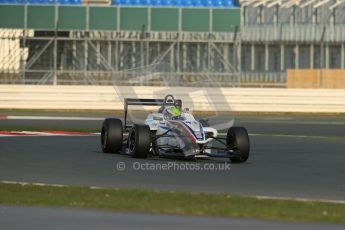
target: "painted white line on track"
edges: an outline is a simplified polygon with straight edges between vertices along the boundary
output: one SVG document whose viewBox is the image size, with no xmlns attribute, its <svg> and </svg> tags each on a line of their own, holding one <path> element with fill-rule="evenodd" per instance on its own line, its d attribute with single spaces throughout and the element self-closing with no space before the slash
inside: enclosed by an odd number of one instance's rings
<svg viewBox="0 0 345 230">
<path fill-rule="evenodd" d="M 22 120 L 81 120 L 90 121 L 94 120 L 98 121 L 99 120 L 104 120 L 104 118 L 102 117 L 71 117 L 47 116 L 6 116 L 6 117 L 2 119 Z"/>
<path fill-rule="evenodd" d="M 0 131 L 0 137 L 8 137 L 29 136 L 96 136 L 101 134 L 100 132 L 96 132 L 90 133 L 86 132 L 60 131 L 43 131 L 45 132 L 39 131 Z M 332 138 L 332 136 L 325 136 L 305 135 L 300 135 L 280 134 L 264 134 L 252 133 L 248 135 L 251 136 L 268 136 L 275 137 L 296 138 L 318 138 L 323 139 L 327 138 Z M 225 136 L 228 134 L 224 133 L 218 133 L 219 136 Z"/>
<path fill-rule="evenodd" d="M 45 186 L 61 187 L 69 187 L 66 185 L 59 184 L 55 184 L 39 183 L 33 183 L 27 182 L 11 181 L 0 181 L 1 183 L 8 184 L 15 184 L 24 186 L 27 185 Z"/>
<path fill-rule="evenodd" d="M 266 196 L 257 196 L 253 195 L 255 196 L 248 196 L 250 197 L 254 197 L 258 199 L 259 200 L 287 200 L 306 202 L 321 202 L 330 203 L 341 204 L 345 204 L 345 200 L 322 199 L 303 198 L 293 197 L 286 197 Z M 74 187 L 70 185 L 56 184 L 42 183 L 38 183 L 32 182 L 34 183 L 27 182 L 13 181 L 9 181 L 3 180 L 5 181 L 0 181 L 0 183 L 9 184 L 15 184 L 24 186 L 26 185 L 43 186 L 64 187 Z M 120 190 L 117 188 L 112 188 L 93 186 L 83 186 L 90 189 L 105 189 Z M 200 193 L 193 193 L 196 194 L 202 194 Z M 175 192 L 177 191 L 173 191 L 171 192 Z"/>
<path fill-rule="evenodd" d="M 269 134 L 249 134 L 249 136 L 268 136 L 279 137 L 296 138 L 314 138 L 325 139 L 334 138 L 334 136 L 328 136 L 312 135 L 300 135 L 284 134 L 271 134 L 267 133 Z"/>
<path fill-rule="evenodd" d="M 245 120 L 246 123 L 252 123 L 271 124 L 284 124 L 291 125 L 289 124 L 298 125 L 345 125 L 345 122 L 343 121 L 330 121 L 332 120 L 326 121 L 319 121 L 293 120 L 272 120 L 259 119 L 255 120 Z"/>
<path fill-rule="evenodd" d="M 255 133 L 250 133 L 249 136 L 267 136 L 280 137 L 297 138 L 333 138 L 333 136 L 325 136 L 309 135 L 300 135 L 284 134 L 267 134 L 261 133 L 263 134 Z M 226 133 L 218 133 L 218 135 L 222 136 L 226 136 L 228 134 Z"/>
<path fill-rule="evenodd" d="M 301 120 L 303 121 L 293 119 L 289 117 L 280 117 L 276 118 L 272 117 L 269 117 L 265 118 L 260 118 L 253 120 L 244 120 L 248 123 L 270 123 L 274 124 L 278 123 L 293 124 L 319 125 L 345 125 L 345 121 L 313 121 Z M 0 115 L 0 120 L 8 120 L 6 119 L 13 120 L 65 120 L 86 121 L 100 121 L 104 120 L 104 117 L 82 117 L 60 116 L 36 116 L 14 115 Z"/>
<path fill-rule="evenodd" d="M 321 202 L 332 203 L 341 204 L 345 204 L 345 200 L 339 200 L 321 199 L 316 199 L 302 198 L 288 197 L 284 197 L 266 196 L 255 196 L 257 199 L 262 200 L 289 200 L 305 202 Z"/>
<path fill-rule="evenodd" d="M 71 136 L 90 136 L 99 135 L 86 132 L 78 132 L 66 131 L 62 131 L 56 130 L 58 131 L 0 131 L 0 137 L 9 137 L 28 136 Z"/>
</svg>

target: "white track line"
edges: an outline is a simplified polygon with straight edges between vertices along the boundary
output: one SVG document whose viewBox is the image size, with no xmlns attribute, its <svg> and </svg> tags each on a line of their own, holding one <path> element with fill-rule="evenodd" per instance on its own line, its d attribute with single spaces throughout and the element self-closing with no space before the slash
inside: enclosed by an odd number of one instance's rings
<svg viewBox="0 0 345 230">
<path fill-rule="evenodd" d="M 328 203 L 345 204 L 345 201 L 343 200 L 322 199 L 311 199 L 307 198 L 289 197 L 285 197 L 267 196 L 248 196 L 250 197 L 254 197 L 260 200 L 288 200 L 306 202 L 323 202 Z M 63 187 L 72 187 L 69 185 L 58 184 L 40 183 L 21 182 L 17 181 L 8 181 L 4 180 L 6 181 L 0 181 L 0 183 L 9 184 L 15 184 L 24 186 L 27 185 L 44 186 Z M 95 189 L 112 189 L 114 188 L 112 188 L 93 186 L 89 186 L 86 188 Z M 202 194 L 200 193 L 194 193 L 197 194 Z M 115 190 L 119 190 L 115 188 L 114 189 Z"/>
<path fill-rule="evenodd" d="M 83 120 L 87 121 L 96 120 L 104 120 L 104 118 L 102 117 L 68 117 L 50 116 L 6 116 L 2 118 L 4 119 L 17 120 Z"/>
<path fill-rule="evenodd" d="M 322 199 L 314 199 L 306 198 L 284 197 L 266 196 L 255 196 L 257 199 L 262 200 L 289 200 L 305 202 L 319 202 L 332 203 L 341 204 L 345 204 L 345 200 L 340 200 Z"/>
<path fill-rule="evenodd" d="M 272 134 L 266 133 L 268 134 L 262 133 L 250 133 L 247 135 L 252 136 L 262 136 L 279 137 L 285 137 L 302 138 L 331 138 L 327 136 L 321 136 L 305 135 L 300 135 L 284 134 Z M 227 133 L 218 133 L 218 135 L 222 136 L 226 136 Z"/>
<path fill-rule="evenodd" d="M 48 132 L 32 131 L 10 131 L 6 133 L 1 133 L 1 130 L 0 133 L 0 137 L 7 137 L 28 136 L 96 136 L 101 134 L 98 132 L 91 133 L 75 132 L 68 132 L 64 133 L 63 131 L 57 133 L 46 131 Z M 271 136 L 275 137 L 296 138 L 318 138 L 322 139 L 327 138 L 333 138 L 329 136 L 324 136 L 304 135 L 299 135 L 279 134 L 264 134 L 252 133 L 248 135 L 251 136 Z M 228 134 L 224 133 L 218 133 L 219 136 L 225 136 Z"/>
<path fill-rule="evenodd" d="M 284 134 L 249 134 L 249 136 L 269 136 L 278 137 L 295 138 L 314 138 L 325 139 L 334 138 L 334 136 L 327 136 L 311 135 L 300 135 Z"/>
<path fill-rule="evenodd" d="M 259 118 L 256 120 L 248 120 L 245 122 L 252 123 L 270 123 L 274 124 L 277 123 L 296 124 L 327 125 L 345 125 L 345 121 L 324 121 L 320 120 L 320 121 L 295 120 L 291 118 L 280 117 L 278 118 L 271 117 L 267 118 Z M 0 115 L 0 120 L 8 120 L 6 119 L 13 120 L 66 120 L 93 121 L 104 120 L 104 117 L 82 117 L 60 116 L 24 116 L 26 115 L 20 116 L 12 115 L 6 116 L 8 115 Z"/>
<path fill-rule="evenodd" d="M 300 135 L 284 134 L 269 134 L 250 133 L 249 136 L 268 136 L 279 137 L 296 138 L 333 138 L 333 136 L 325 136 L 309 135 Z M 222 136 L 226 136 L 228 134 L 226 133 L 218 133 L 218 135 Z"/>
<path fill-rule="evenodd" d="M 71 132 L 65 131 L 67 132 L 61 131 L 48 131 L 44 132 L 40 131 L 9 131 L 11 132 L 4 131 L 0 131 L 0 137 L 24 137 L 31 136 L 29 137 L 36 136 L 89 136 L 100 135 L 97 133 L 93 134 L 95 133 L 79 132 Z"/>
</svg>

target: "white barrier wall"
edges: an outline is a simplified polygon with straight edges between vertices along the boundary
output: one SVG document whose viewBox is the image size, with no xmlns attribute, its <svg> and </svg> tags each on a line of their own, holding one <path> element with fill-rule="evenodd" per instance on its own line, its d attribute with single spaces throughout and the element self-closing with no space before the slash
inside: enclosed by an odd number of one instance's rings
<svg viewBox="0 0 345 230">
<path fill-rule="evenodd" d="M 119 87 L 115 90 L 113 86 L 46 86 L 24 85 L 0 85 L 0 109 L 66 109 L 101 110 L 122 110 L 123 106 L 122 101 L 123 97 L 148 98 L 161 98 L 168 93 L 174 94 L 177 97 L 183 99 L 185 106 L 190 106 L 196 111 L 226 111 L 230 110 L 237 111 L 279 112 L 339 112 L 345 113 L 345 90 L 331 89 L 278 89 L 256 88 L 206 88 L 206 89 L 182 87 Z M 116 93 L 120 91 L 121 97 Z"/>
<path fill-rule="evenodd" d="M 0 71 L 3 72 L 9 71 L 11 72 L 15 72 L 20 70 L 21 66 L 20 67 L 21 60 L 27 60 L 28 54 L 28 48 L 24 48 L 20 47 L 20 40 L 23 35 L 23 30 L 15 29 L 0 29 Z M 33 31 L 31 29 L 28 33 L 28 35 L 33 35 Z"/>
</svg>

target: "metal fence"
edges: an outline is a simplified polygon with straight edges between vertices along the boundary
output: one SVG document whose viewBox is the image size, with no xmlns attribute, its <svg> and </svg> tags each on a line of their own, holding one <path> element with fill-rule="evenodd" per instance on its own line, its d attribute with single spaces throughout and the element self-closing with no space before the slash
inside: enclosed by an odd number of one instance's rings
<svg viewBox="0 0 345 230">
<path fill-rule="evenodd" d="M 126 32 L 120 33 L 75 31 L 77 32 L 55 32 L 24 30 L 0 30 L 0 84 L 73 84 L 106 85 L 114 84 L 123 85 L 164 85 L 164 79 L 169 78 L 170 83 L 179 86 L 196 85 L 202 85 L 205 78 L 212 79 L 224 86 L 281 86 L 285 84 L 285 73 L 274 73 L 251 71 L 241 72 L 241 46 L 237 34 L 226 33 L 222 34 L 196 33 L 143 33 Z M 135 78 L 142 79 L 143 76 L 151 77 L 151 80 L 144 81 L 132 80 Z"/>
<path fill-rule="evenodd" d="M 332 43 L 341 43 L 345 41 L 345 25 L 312 25 L 308 24 L 304 25 L 298 25 L 281 24 L 277 25 L 245 25 L 241 31 L 241 37 L 243 42 L 249 41 L 264 42 L 281 42 L 318 43 L 322 41 Z"/>
<path fill-rule="evenodd" d="M 333 34 L 324 35 L 325 42 L 319 37 L 313 42 L 307 43 L 303 41 L 275 40 L 273 32 L 270 36 L 265 35 L 269 40 L 260 40 L 260 35 L 268 33 L 250 31 L 247 26 L 242 29 L 241 37 L 236 33 L 220 33 L 212 34 L 206 33 L 150 32 L 107 32 L 67 31 L 63 32 L 24 30 L 0 30 L 0 84 L 80 84 L 107 85 L 115 83 L 120 85 L 139 84 L 162 85 L 164 76 L 172 77 L 176 85 L 201 84 L 205 76 L 225 86 L 236 86 L 282 87 L 286 85 L 286 70 L 298 68 L 345 68 L 345 47 L 343 42 L 330 41 L 325 39 Z M 128 79 L 135 77 L 148 76 L 147 71 L 155 76 L 152 80 L 141 83 L 134 81 L 130 84 Z M 333 30 L 328 27 L 324 30 L 328 33 Z M 262 27 L 258 30 L 264 31 L 266 27 Z M 298 26 L 299 30 L 303 31 L 302 26 Z M 166 66 L 157 68 L 153 66 Z"/>
<path fill-rule="evenodd" d="M 228 85 L 239 84 L 239 77 L 238 44 L 232 41 L 225 43 L 206 41 L 202 35 L 199 39 L 185 35 L 185 39 L 174 40 L 149 38 L 150 39 L 135 38 L 129 39 L 131 32 L 123 32 L 122 40 L 109 33 L 71 32 L 61 32 L 57 33 L 41 32 L 29 30 L 0 30 L 0 83 L 15 84 L 88 84 L 103 85 L 115 83 L 124 85 L 128 83 L 128 79 L 145 75 L 148 70 L 153 74 L 163 76 L 167 73 L 174 76 L 176 83 L 180 85 L 202 81 L 203 76 L 209 76 Z M 149 84 L 161 84 L 161 80 L 155 78 Z M 165 69 L 153 68 L 157 64 L 170 67 Z"/>
</svg>

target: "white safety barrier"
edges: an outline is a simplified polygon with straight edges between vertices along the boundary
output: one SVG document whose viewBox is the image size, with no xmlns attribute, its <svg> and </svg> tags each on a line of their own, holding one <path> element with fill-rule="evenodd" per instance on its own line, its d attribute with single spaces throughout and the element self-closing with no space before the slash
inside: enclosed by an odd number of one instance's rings
<svg viewBox="0 0 345 230">
<path fill-rule="evenodd" d="M 260 88 L 209 88 L 169 87 L 119 87 L 115 88 L 111 86 L 53 86 L 19 85 L 0 85 L 0 109 L 56 109 L 73 110 L 77 109 L 86 110 L 123 110 L 123 97 L 140 98 L 160 98 L 169 93 L 175 95 L 183 100 L 185 106 L 191 106 L 196 111 L 227 111 L 231 108 L 232 111 L 267 112 L 312 112 L 335 113 L 345 113 L 345 90 L 335 89 L 282 89 Z"/>
</svg>

